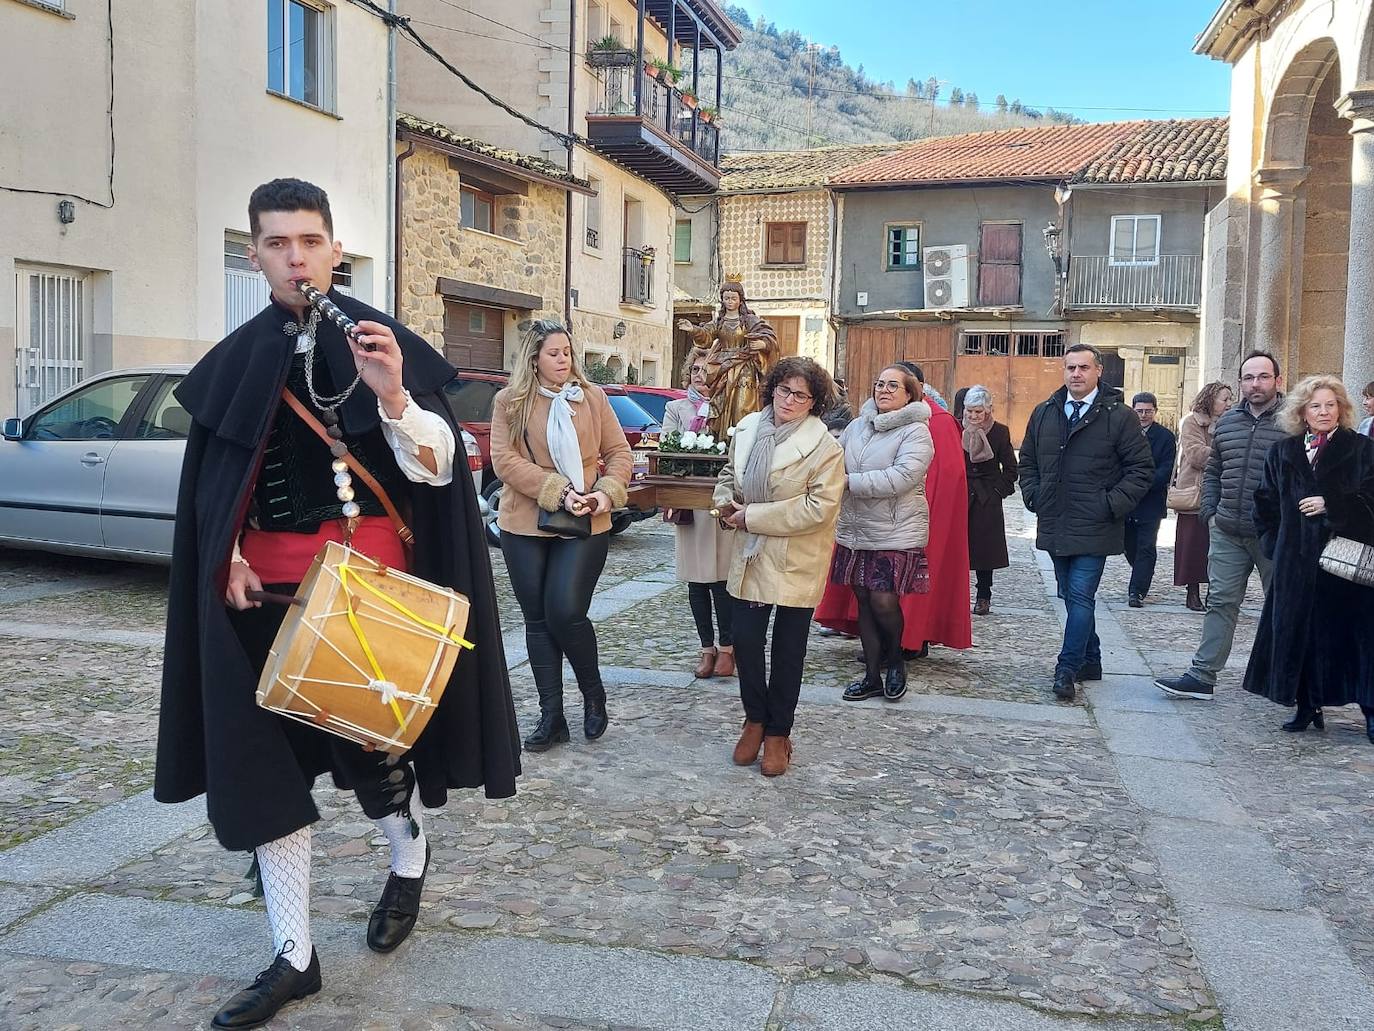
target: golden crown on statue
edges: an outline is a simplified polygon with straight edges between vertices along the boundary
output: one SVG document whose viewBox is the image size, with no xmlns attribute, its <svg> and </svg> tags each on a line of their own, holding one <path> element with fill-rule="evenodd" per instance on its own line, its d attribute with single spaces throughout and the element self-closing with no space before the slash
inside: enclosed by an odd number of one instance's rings
<svg viewBox="0 0 1374 1031">
<path fill-rule="evenodd" d="M 725 275 L 725 282 L 729 284 L 742 284 L 743 278 L 743 273 L 739 272 L 730 272 Z"/>
</svg>

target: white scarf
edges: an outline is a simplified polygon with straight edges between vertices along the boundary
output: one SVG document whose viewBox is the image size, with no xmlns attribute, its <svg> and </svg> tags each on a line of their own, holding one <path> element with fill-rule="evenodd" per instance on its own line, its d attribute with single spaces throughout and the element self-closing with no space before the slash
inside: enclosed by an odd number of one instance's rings
<svg viewBox="0 0 1374 1031">
<path fill-rule="evenodd" d="M 557 471 L 568 479 L 577 493 L 582 493 L 586 490 L 584 469 L 579 439 L 573 423 L 573 413 L 570 402 L 581 402 L 585 396 L 581 386 L 574 382 L 568 382 L 558 392 L 539 385 L 539 394 L 551 400 L 547 426 L 547 445 Z"/>
</svg>

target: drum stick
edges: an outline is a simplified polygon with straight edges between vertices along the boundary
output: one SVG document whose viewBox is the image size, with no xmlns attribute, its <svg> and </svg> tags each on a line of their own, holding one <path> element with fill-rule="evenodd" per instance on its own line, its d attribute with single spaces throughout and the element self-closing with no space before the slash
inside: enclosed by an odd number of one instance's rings
<svg viewBox="0 0 1374 1031">
<path fill-rule="evenodd" d="M 360 330 L 356 323 L 322 292 L 306 281 L 299 281 L 296 286 L 306 298 L 309 304 L 318 310 L 325 317 L 336 324 L 346 335 L 355 341 L 366 351 L 376 351 L 376 343 L 358 341 Z"/>
<path fill-rule="evenodd" d="M 291 605 L 301 606 L 305 604 L 304 599 L 294 596 L 262 591 L 246 590 L 245 597 L 250 601 L 290 606 Z"/>
</svg>

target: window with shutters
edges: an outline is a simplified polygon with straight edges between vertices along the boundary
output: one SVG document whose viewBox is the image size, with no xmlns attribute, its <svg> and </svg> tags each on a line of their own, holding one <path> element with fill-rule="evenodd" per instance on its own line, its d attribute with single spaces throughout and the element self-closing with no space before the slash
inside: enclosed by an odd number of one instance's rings
<svg viewBox="0 0 1374 1031">
<path fill-rule="evenodd" d="M 1152 266 L 1159 264 L 1159 246 L 1162 219 L 1161 215 L 1119 215 L 1111 217 L 1111 245 L 1110 266 Z"/>
<path fill-rule="evenodd" d="M 1021 282 L 1022 224 L 998 222 L 981 224 L 978 258 L 978 305 L 984 307 L 998 307 L 1019 306 L 1021 302 Z"/>
<path fill-rule="evenodd" d="M 807 222 L 772 222 L 765 225 L 765 253 L 764 264 L 769 266 L 786 265 L 804 265 L 806 261 L 806 244 Z"/>
<path fill-rule="evenodd" d="M 692 240 L 692 222 L 688 220 L 677 220 L 675 224 L 674 243 L 674 262 L 678 264 L 686 264 L 691 262 Z"/>
</svg>

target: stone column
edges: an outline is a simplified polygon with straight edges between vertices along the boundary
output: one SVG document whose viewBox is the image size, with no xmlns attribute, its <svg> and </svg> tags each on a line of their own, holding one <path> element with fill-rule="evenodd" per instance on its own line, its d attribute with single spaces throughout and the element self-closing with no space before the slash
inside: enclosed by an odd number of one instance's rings
<svg viewBox="0 0 1374 1031">
<path fill-rule="evenodd" d="M 1374 378 L 1374 89 L 1353 90 L 1337 103 L 1337 112 L 1352 123 L 1350 131 L 1352 136 L 1350 234 L 1347 278 L 1343 377 L 1354 397 Z"/>
<path fill-rule="evenodd" d="M 1262 168 L 1254 174 L 1259 189 L 1260 237 L 1258 260 L 1256 315 L 1249 336 L 1249 345 L 1269 351 L 1278 357 L 1286 372 L 1291 365 L 1293 354 L 1291 335 L 1293 300 L 1299 293 L 1300 277 L 1295 274 L 1294 235 L 1294 202 L 1297 191 L 1308 173 L 1308 168 Z"/>
</svg>

